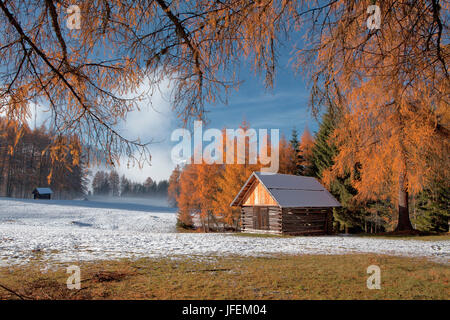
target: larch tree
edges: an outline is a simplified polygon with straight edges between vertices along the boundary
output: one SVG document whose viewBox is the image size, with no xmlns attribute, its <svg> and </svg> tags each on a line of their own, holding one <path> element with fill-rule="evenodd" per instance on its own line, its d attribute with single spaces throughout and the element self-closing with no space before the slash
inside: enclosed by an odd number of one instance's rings
<svg viewBox="0 0 450 320">
<path fill-rule="evenodd" d="M 52 112 L 52 128 L 62 135 L 77 133 L 91 157 L 103 158 L 110 164 L 116 164 L 124 154 L 136 160 L 150 161 L 146 142 L 132 141 L 123 136 L 117 125 L 130 111 L 135 110 L 142 96 L 127 99 L 148 77 L 152 87 L 149 93 L 153 93 L 163 81 L 170 80 L 172 91 L 170 95 L 175 110 L 183 121 L 204 117 L 204 103 L 214 103 L 239 83 L 236 77 L 242 55 L 246 57 L 257 71 L 265 71 L 267 84 L 271 85 L 275 69 L 275 48 L 279 33 L 288 22 L 283 18 L 287 13 L 294 14 L 294 2 L 250 1 L 235 0 L 226 2 L 205 0 L 189 1 L 80 0 L 69 14 L 70 1 L 40 0 L 32 2 L 23 0 L 11 1 L 1 0 L 0 5 L 0 24 L 4 31 L 0 35 L 0 112 L 21 124 L 27 121 L 31 104 Z"/>
<path fill-rule="evenodd" d="M 352 183 L 358 192 L 357 197 L 362 200 L 393 199 L 398 203 L 398 216 L 397 231 L 412 230 L 409 214 L 409 194 L 417 194 L 430 178 L 439 174 L 449 181 L 449 126 L 450 112 L 448 97 L 449 87 L 448 62 L 450 47 L 444 43 L 448 38 L 448 4 L 437 0 L 400 1 L 387 0 L 377 3 L 381 9 L 381 23 L 379 29 L 369 30 L 367 26 L 368 15 L 365 10 L 373 1 L 337 1 L 327 9 L 316 32 L 310 34 L 310 48 L 299 51 L 300 62 L 304 65 L 313 61 L 312 73 L 313 81 L 313 105 L 322 103 L 324 98 L 331 99 L 344 116 L 335 133 L 335 141 L 339 150 L 333 167 L 324 174 L 324 179 L 329 181 L 348 170 L 359 173 L 352 176 Z M 429 158 L 440 159 L 430 163 Z"/>
<path fill-rule="evenodd" d="M 217 187 L 217 192 L 212 203 L 214 212 L 218 217 L 218 219 L 235 230 L 237 229 L 240 216 L 240 212 L 238 208 L 229 206 L 239 191 L 252 173 L 260 168 L 258 165 L 243 164 L 226 164 L 220 174 L 216 176 L 214 182 Z"/>
<path fill-rule="evenodd" d="M 204 106 L 227 98 L 227 93 L 239 85 L 238 72 L 244 59 L 256 72 L 262 74 L 266 85 L 272 86 L 276 70 L 277 48 L 290 32 L 302 24 L 304 16 L 328 8 L 315 1 L 231 0 L 226 2 L 203 0 L 188 1 L 144 0 L 79 0 L 74 7 L 68 0 L 7 1 L 1 0 L 0 5 L 0 24 L 4 32 L 0 34 L 0 82 L 0 112 L 19 123 L 26 122 L 32 104 L 41 110 L 51 111 L 52 128 L 61 135 L 77 132 L 90 157 L 103 158 L 110 164 L 118 163 L 123 154 L 135 160 L 150 161 L 146 141 L 130 140 L 123 136 L 117 125 L 129 112 L 138 108 L 137 104 L 145 95 L 132 95 L 148 79 L 151 86 L 148 93 L 152 93 L 169 79 L 172 90 L 170 95 L 173 108 L 183 122 L 204 117 Z"/>
<path fill-rule="evenodd" d="M 176 207 L 177 205 L 177 199 L 180 195 L 180 177 L 182 169 L 181 169 L 180 165 L 177 165 L 172 172 L 170 178 L 169 177 L 168 196 L 168 201 L 171 206 Z"/>
<path fill-rule="evenodd" d="M 233 137 L 229 142 L 225 130 L 221 130 L 224 141 L 222 156 L 224 165 L 217 165 L 216 173 L 211 182 L 215 185 L 215 193 L 212 199 L 212 207 L 213 213 L 217 220 L 222 222 L 223 226 L 227 226 L 237 231 L 240 215 L 239 209 L 229 206 L 240 189 L 253 171 L 259 170 L 261 166 L 258 164 L 252 164 L 250 160 L 250 137 L 245 138 L 243 144 L 246 150 L 244 154 L 240 154 L 241 158 L 238 159 L 239 155 L 238 149 L 239 145 L 237 137 Z M 250 128 L 250 124 L 244 120 L 239 127 L 245 132 Z M 227 163 L 227 158 L 231 158 L 231 154 L 233 157 L 233 163 Z M 239 161 L 243 162 L 240 165 Z"/>
<path fill-rule="evenodd" d="M 314 145 L 314 139 L 310 132 L 308 127 L 306 126 L 300 140 L 299 148 L 301 157 L 300 156 L 301 161 L 300 164 L 302 167 L 302 175 L 308 175 L 312 174 L 310 169 L 311 165 L 312 149 Z"/>
<path fill-rule="evenodd" d="M 298 174 L 298 166 L 297 168 L 298 160 L 298 152 L 296 152 L 295 145 L 293 147 L 292 140 L 289 142 L 287 141 L 284 135 L 280 139 L 278 144 L 279 152 L 279 168 L 278 173 L 289 174 L 293 175 Z"/>
<path fill-rule="evenodd" d="M 198 165 L 189 164 L 184 166 L 179 178 L 179 195 L 176 200 L 177 200 L 179 210 L 178 219 L 179 224 L 184 227 L 188 226 L 190 227 L 194 225 L 193 216 L 201 217 L 203 209 L 202 211 L 202 201 L 198 191 L 199 175 L 198 171 L 199 167 Z M 205 220 L 201 218 L 200 222 L 201 222 L 204 229 L 206 229 Z"/>
<path fill-rule="evenodd" d="M 216 195 L 218 189 L 215 180 L 220 171 L 219 165 L 209 164 L 204 161 L 200 164 L 195 164 L 191 165 L 196 169 L 196 178 L 194 186 L 194 193 L 190 195 L 198 203 L 200 218 L 203 225 L 203 229 L 209 233 L 212 224 L 214 224 L 217 229 L 218 227 L 217 220 L 214 213 L 213 206 L 213 201 Z"/>
</svg>

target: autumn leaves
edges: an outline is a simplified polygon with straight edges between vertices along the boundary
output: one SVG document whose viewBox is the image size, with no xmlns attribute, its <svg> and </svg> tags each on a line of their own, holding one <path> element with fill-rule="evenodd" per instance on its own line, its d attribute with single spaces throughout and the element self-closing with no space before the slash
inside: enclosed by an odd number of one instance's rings
<svg viewBox="0 0 450 320">
<path fill-rule="evenodd" d="M 200 229 L 205 231 L 214 230 L 236 230 L 238 227 L 240 211 L 229 206 L 232 201 L 245 182 L 254 171 L 261 171 L 262 164 L 250 161 L 249 145 L 252 138 L 246 137 L 244 145 L 246 151 L 244 155 L 243 163 L 238 163 L 238 153 L 224 148 L 222 155 L 225 159 L 232 152 L 234 160 L 231 164 L 224 161 L 220 164 L 216 163 L 210 164 L 204 161 L 200 163 L 191 162 L 182 166 L 178 166 L 173 172 L 169 182 L 169 197 L 173 203 L 178 205 L 179 211 L 179 225 L 185 227 L 192 226 L 195 219 Z M 279 173 L 298 174 L 298 168 L 306 169 L 309 165 L 308 160 L 310 156 L 313 140 L 309 131 L 305 131 L 300 142 L 295 138 L 288 142 L 283 136 L 278 143 L 273 145 L 273 149 L 267 151 L 279 155 Z M 240 128 L 246 132 L 249 128 L 244 125 Z M 238 138 L 234 138 L 236 146 Z"/>
</svg>

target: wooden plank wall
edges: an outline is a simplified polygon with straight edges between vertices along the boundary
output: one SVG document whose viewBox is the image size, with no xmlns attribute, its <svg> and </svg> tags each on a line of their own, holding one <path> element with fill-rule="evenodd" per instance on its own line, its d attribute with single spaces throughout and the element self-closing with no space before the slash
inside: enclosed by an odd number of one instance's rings
<svg viewBox="0 0 450 320">
<path fill-rule="evenodd" d="M 254 205 L 269 206 L 277 206 L 277 203 L 267 191 L 263 185 L 257 181 L 255 181 L 254 186 L 253 184 L 247 193 L 246 198 L 244 201 L 244 206 L 246 205 L 250 206 Z"/>
</svg>

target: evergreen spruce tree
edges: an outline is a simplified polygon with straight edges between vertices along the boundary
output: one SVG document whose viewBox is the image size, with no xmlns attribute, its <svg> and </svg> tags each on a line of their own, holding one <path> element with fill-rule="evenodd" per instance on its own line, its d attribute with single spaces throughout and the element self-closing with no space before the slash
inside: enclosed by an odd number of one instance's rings
<svg viewBox="0 0 450 320">
<path fill-rule="evenodd" d="M 294 151 L 295 157 L 295 158 L 291 160 L 294 162 L 296 169 L 295 175 L 303 175 L 304 172 L 302 164 L 303 160 L 304 160 L 301 154 L 300 149 L 300 144 L 297 131 L 296 128 L 293 128 L 291 137 L 290 141 L 289 141 Z"/>
<path fill-rule="evenodd" d="M 449 232 L 450 200 L 448 183 L 441 182 L 439 183 L 434 183 L 428 188 L 419 193 L 415 200 L 414 212 L 412 214 L 414 228 L 421 231 L 430 232 Z"/>
<path fill-rule="evenodd" d="M 348 228 L 352 228 L 356 231 L 361 231 L 364 227 L 364 220 L 363 215 L 353 201 L 357 191 L 351 186 L 350 175 L 348 175 L 334 179 L 329 187 L 330 191 L 340 202 L 343 207 L 335 209 L 334 217 L 337 224 L 337 229 L 348 232 Z M 319 129 L 315 137 L 315 142 L 313 147 L 310 161 L 311 163 L 308 171 L 314 176 L 320 179 L 323 177 L 323 172 L 334 164 L 333 159 L 337 152 L 337 147 L 330 139 L 336 125 L 337 118 L 329 108 L 322 118 Z"/>
<path fill-rule="evenodd" d="M 328 112 L 323 115 L 321 124 L 315 138 L 315 143 L 313 147 L 311 162 L 311 166 L 310 170 L 317 178 L 322 178 L 322 174 L 325 169 L 330 168 L 333 164 L 333 157 L 337 154 L 337 149 L 335 145 L 329 141 L 329 139 L 334 129 L 334 125 L 332 117 L 330 112 Z"/>
</svg>

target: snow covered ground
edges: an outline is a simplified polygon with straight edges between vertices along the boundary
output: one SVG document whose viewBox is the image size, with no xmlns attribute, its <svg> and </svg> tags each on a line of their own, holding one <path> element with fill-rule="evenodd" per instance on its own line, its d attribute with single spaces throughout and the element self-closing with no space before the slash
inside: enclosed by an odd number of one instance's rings
<svg viewBox="0 0 450 320">
<path fill-rule="evenodd" d="M 83 260 L 110 259 L 126 257 L 192 256 L 229 255 L 305 254 L 379 253 L 403 256 L 420 256 L 446 263 L 450 261 L 450 241 L 427 241 L 374 239 L 351 236 L 337 236 L 273 238 L 240 237 L 230 234 L 176 233 L 175 225 L 176 219 L 175 212 L 171 209 L 163 206 L 157 207 L 146 204 L 135 204 L 119 202 L 112 203 L 93 201 L 66 201 L 24 200 L 0 198 L 0 266 L 25 263 L 37 256 L 50 262 L 66 262 Z"/>
</svg>

